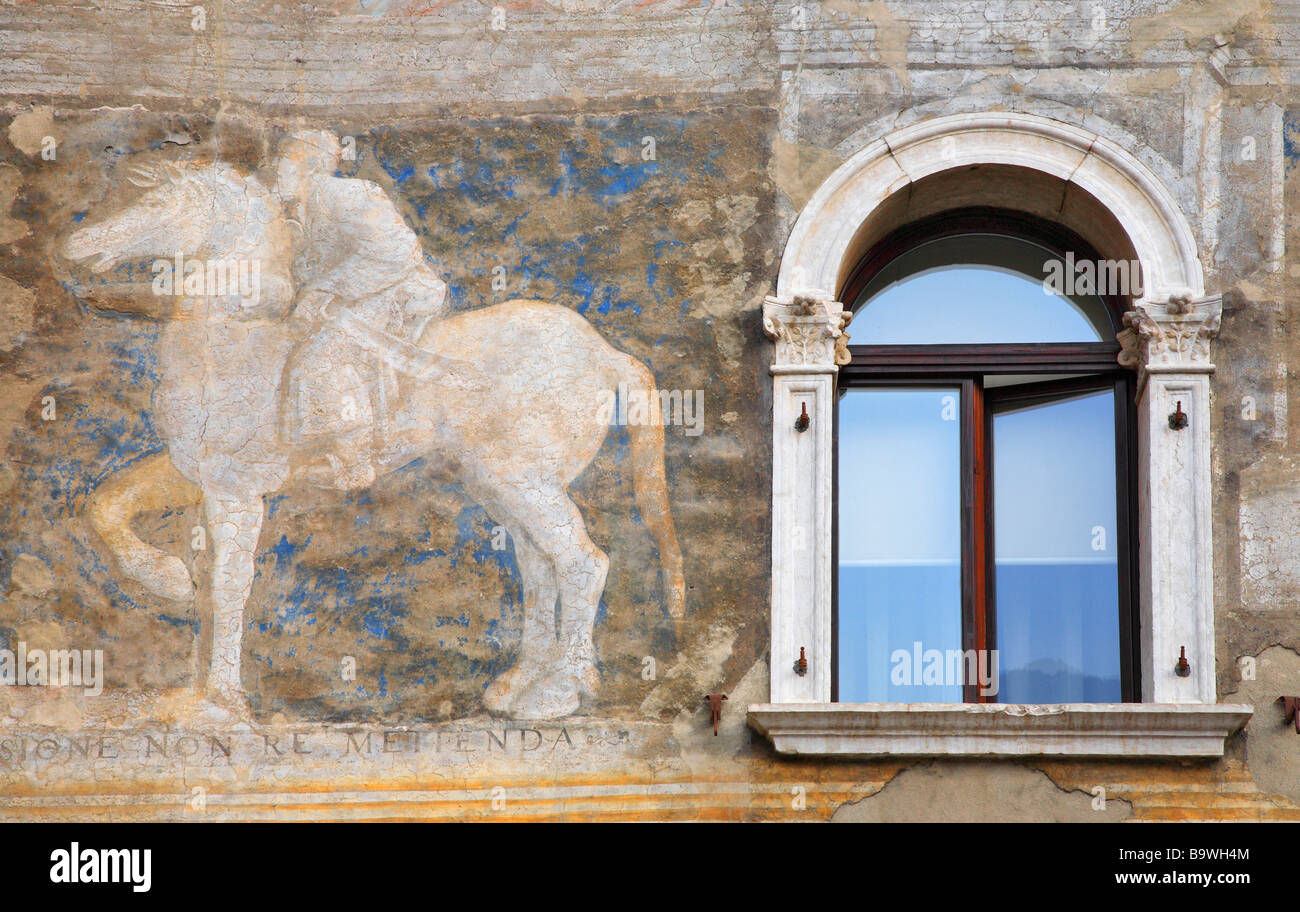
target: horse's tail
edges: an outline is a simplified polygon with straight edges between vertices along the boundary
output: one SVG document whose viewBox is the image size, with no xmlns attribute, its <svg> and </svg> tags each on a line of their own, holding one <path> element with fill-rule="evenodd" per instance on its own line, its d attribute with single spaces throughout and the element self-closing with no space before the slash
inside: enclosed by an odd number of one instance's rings
<svg viewBox="0 0 1300 912">
<path fill-rule="evenodd" d="M 685 590 L 682 558 L 669 503 L 664 461 L 665 435 L 662 421 L 649 420 L 628 425 L 632 463 L 633 484 L 638 508 L 658 547 L 668 614 L 679 621 L 684 616 Z M 655 396 L 655 378 L 648 368 L 630 356 L 624 356 L 619 372 L 626 389 L 644 390 L 648 396 Z"/>
</svg>

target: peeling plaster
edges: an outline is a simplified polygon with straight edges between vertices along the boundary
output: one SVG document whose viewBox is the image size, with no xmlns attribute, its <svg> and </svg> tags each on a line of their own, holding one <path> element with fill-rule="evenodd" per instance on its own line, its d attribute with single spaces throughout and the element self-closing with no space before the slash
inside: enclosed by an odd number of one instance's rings
<svg viewBox="0 0 1300 912">
<path fill-rule="evenodd" d="M 1254 680 L 1240 680 L 1237 688 L 1224 696 L 1235 701 L 1253 704 L 1256 710 L 1245 730 L 1246 763 L 1251 776 L 1265 794 L 1284 797 L 1300 807 L 1300 735 L 1292 724 L 1285 723 L 1280 696 L 1300 696 L 1300 649 L 1277 645 L 1271 645 L 1254 656 Z M 1245 656 L 1235 656 L 1234 669 L 1240 679 Z"/>
<path fill-rule="evenodd" d="M 1095 796 L 1080 790 L 1064 790 L 1043 772 L 1012 763 L 980 761 L 958 762 L 926 762 L 900 771 L 878 792 L 861 800 L 838 808 L 831 822 L 1054 822 L 1095 823 L 1118 822 L 1132 817 L 1133 809 L 1129 801 L 1107 798 L 1104 809 L 1094 809 Z"/>
</svg>

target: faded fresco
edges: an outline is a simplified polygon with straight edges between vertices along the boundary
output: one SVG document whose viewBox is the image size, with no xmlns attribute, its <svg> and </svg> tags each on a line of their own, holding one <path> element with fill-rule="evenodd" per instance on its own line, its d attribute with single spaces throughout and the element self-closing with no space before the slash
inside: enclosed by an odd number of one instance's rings
<svg viewBox="0 0 1300 912">
<path fill-rule="evenodd" d="M 157 290 L 177 300 L 159 340 L 159 386 L 153 397 L 154 417 L 167 450 L 107 480 L 88 505 L 97 529 L 124 573 L 155 595 L 173 600 L 187 598 L 193 585 L 184 563 L 137 539 L 130 527 L 139 506 L 151 502 L 201 503 L 214 548 L 210 587 L 213 637 L 206 689 L 221 701 L 243 703 L 242 648 L 245 605 L 251 591 L 267 497 L 298 477 L 306 484 L 346 491 L 370 487 L 377 477 L 421 460 L 445 467 L 511 536 L 523 597 L 519 658 L 484 691 L 488 710 L 522 718 L 554 718 L 570 714 L 599 686 L 593 631 L 609 560 L 591 541 L 566 488 L 589 464 L 609 428 L 592 414 L 602 391 L 655 388 L 646 367 L 605 344 L 596 332 L 565 308 L 522 299 L 446 317 L 446 286 L 425 263 L 417 240 L 378 185 L 334 176 L 342 153 L 337 139 L 325 132 L 299 132 L 283 142 L 274 189 L 221 163 L 163 175 L 160 186 L 124 210 L 75 230 L 63 249 L 75 261 L 94 257 L 97 273 L 130 256 L 162 256 L 177 247 L 175 265 L 156 260 Z M 632 478 L 644 519 L 660 550 L 669 616 L 682 617 L 685 586 L 664 476 L 662 425 L 642 420 L 629 425 Z M 272 286 L 264 297 L 260 285 L 263 263 Z M 222 276 L 205 264 L 236 264 Z"/>
<path fill-rule="evenodd" d="M 762 537 L 743 539 L 697 501 L 711 490 L 750 488 L 760 510 L 762 479 L 726 451 L 725 438 L 745 432 L 726 386 L 713 380 L 753 356 L 735 327 L 710 328 L 686 293 L 690 231 L 715 204 L 756 208 L 752 200 L 710 199 L 697 171 L 668 165 L 674 155 L 719 155 L 705 131 L 679 119 L 674 149 L 643 156 L 647 125 L 612 121 L 582 129 L 540 121 L 505 139 L 495 124 L 426 146 L 418 133 L 386 130 L 360 137 L 322 128 L 265 126 L 266 157 L 251 161 L 210 148 L 113 149 L 95 190 L 64 202 L 66 225 L 35 266 L 59 300 L 70 344 L 110 352 L 106 360 L 61 369 L 22 346 L 16 356 L 49 371 L 14 432 L 6 533 L 18 571 L 37 581 L 12 593 L 14 643 L 39 619 L 54 641 L 93 640 L 105 653 L 105 690 L 153 696 L 159 716 L 196 724 L 255 723 L 273 713 L 304 721 L 431 721 L 480 715 L 524 721 L 583 716 L 658 717 L 674 698 L 656 690 L 711 611 L 696 592 L 759 588 L 765 568 Z M 749 560 L 692 562 L 677 533 L 705 523 Z M 663 222 L 615 218 L 613 233 L 598 215 L 649 198 L 698 195 L 659 208 Z M 558 237 L 547 208 L 590 207 L 591 235 Z M 533 172 L 500 159 L 506 147 L 537 148 Z M 123 628 L 154 630 L 147 660 Z M 697 478 L 691 460 L 736 467 Z M 631 276 L 619 257 L 634 252 L 647 259 Z M 474 248 L 495 238 L 510 256 Z"/>
</svg>

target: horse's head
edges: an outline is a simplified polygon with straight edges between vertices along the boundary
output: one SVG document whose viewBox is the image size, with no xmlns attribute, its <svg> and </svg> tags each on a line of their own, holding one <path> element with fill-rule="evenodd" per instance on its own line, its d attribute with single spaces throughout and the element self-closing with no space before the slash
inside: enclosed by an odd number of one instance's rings
<svg viewBox="0 0 1300 912">
<path fill-rule="evenodd" d="M 63 254 L 70 260 L 78 262 L 98 257 L 90 266 L 91 273 L 102 274 L 119 263 L 153 257 L 169 257 L 179 250 L 191 255 L 201 255 L 207 244 L 214 216 L 223 213 L 223 185 L 228 182 L 230 166 L 217 164 L 201 166 L 167 163 L 153 168 L 133 167 L 128 178 L 135 185 L 149 188 L 147 192 L 113 214 L 96 219 L 72 233 L 63 244 Z"/>
<path fill-rule="evenodd" d="M 236 309 L 264 306 L 283 307 L 292 301 L 291 250 L 281 203 L 258 178 L 222 161 L 210 163 L 164 164 L 150 168 L 132 167 L 127 180 L 147 191 L 107 214 L 96 214 L 63 241 L 55 258 L 56 271 L 73 293 L 102 307 L 161 316 L 170 312 L 171 292 L 147 294 L 144 290 L 163 265 L 179 255 L 189 262 L 208 260 L 231 264 L 242 261 L 257 267 L 258 285 L 251 294 L 241 284 Z M 143 270 L 129 268 L 138 263 Z"/>
</svg>

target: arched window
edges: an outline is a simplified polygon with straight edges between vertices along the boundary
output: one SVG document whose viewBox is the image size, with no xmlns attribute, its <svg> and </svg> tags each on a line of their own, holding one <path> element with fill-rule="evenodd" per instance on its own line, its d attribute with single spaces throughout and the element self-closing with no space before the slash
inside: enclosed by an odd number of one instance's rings
<svg viewBox="0 0 1300 912">
<path fill-rule="evenodd" d="M 786 239 L 775 291 L 763 301 L 763 332 L 773 341 L 771 639 L 770 702 L 749 706 L 748 721 L 784 755 L 1222 756 L 1225 738 L 1249 719 L 1251 707 L 1217 702 L 1214 621 L 1210 350 L 1222 313 L 1222 296 L 1207 295 L 1195 237 L 1165 181 L 1178 172 L 1147 151 L 1165 177 L 1104 135 L 1037 115 L 999 111 L 924 117 L 865 143 L 813 192 Z M 979 686 L 979 649 L 998 655 L 998 674 Z"/>
<path fill-rule="evenodd" d="M 1116 366 L 1116 335 L 1138 277 L 1102 261 L 1083 240 L 1057 225 L 1001 210 L 968 208 L 926 219 L 895 232 L 874 247 L 849 276 L 841 298 L 854 309 L 851 361 L 840 369 L 836 418 L 834 700 L 853 703 L 988 702 L 1040 703 L 1119 702 L 1139 699 L 1135 612 L 1134 373 Z"/>
</svg>

